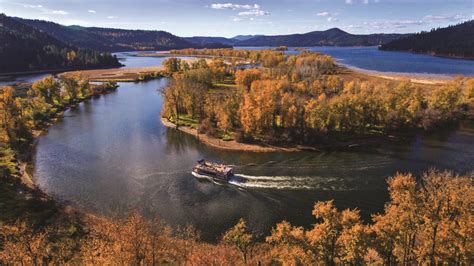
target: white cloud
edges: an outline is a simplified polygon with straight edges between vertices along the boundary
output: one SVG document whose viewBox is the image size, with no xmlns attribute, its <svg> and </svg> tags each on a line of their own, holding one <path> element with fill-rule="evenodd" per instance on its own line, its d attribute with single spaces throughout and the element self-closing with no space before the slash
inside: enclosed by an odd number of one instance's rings
<svg viewBox="0 0 474 266">
<path fill-rule="evenodd" d="M 350 24 L 352 25 L 347 26 L 352 29 L 354 28 L 355 29 L 362 28 L 362 26 L 360 25 L 356 25 Z"/>
<path fill-rule="evenodd" d="M 468 17 L 466 17 L 460 14 L 454 14 L 452 15 L 428 15 L 423 18 L 424 21 L 432 23 L 441 22 L 455 22 L 468 19 Z"/>
<path fill-rule="evenodd" d="M 239 10 L 239 11 L 236 15 L 238 16 L 233 16 L 232 19 L 234 21 L 241 21 L 243 16 L 250 20 L 254 20 L 254 17 L 260 17 L 265 16 L 270 14 L 270 13 L 264 10 L 262 10 L 260 5 L 256 4 L 243 4 L 223 3 L 213 3 L 215 4 L 211 4 L 210 8 L 214 9 L 223 10 Z"/>
<path fill-rule="evenodd" d="M 345 0 L 345 3 L 348 4 L 361 4 L 361 3 L 366 5 L 372 3 L 378 3 L 381 1 L 379 0 Z"/>
<path fill-rule="evenodd" d="M 66 15 L 70 14 L 66 11 L 62 10 L 52 10 L 43 6 L 44 5 L 39 5 L 23 4 L 17 3 L 17 4 L 22 6 L 25 8 L 38 10 L 42 15 Z M 44 17 L 46 16 L 41 16 Z"/>
<path fill-rule="evenodd" d="M 44 7 L 41 5 L 37 5 L 23 4 L 23 7 L 28 8 L 40 9 Z"/>
<path fill-rule="evenodd" d="M 54 10 L 50 12 L 52 13 L 50 14 L 65 15 L 69 14 L 69 13 L 63 10 Z"/>
<path fill-rule="evenodd" d="M 96 11 L 94 10 L 88 10 L 88 13 L 96 13 Z"/>
<path fill-rule="evenodd" d="M 326 16 L 330 15 L 330 13 L 325 11 L 324 12 L 320 12 L 315 15 L 319 16 Z"/>
<path fill-rule="evenodd" d="M 119 17 L 115 16 L 107 16 L 107 19 L 116 19 Z"/>
<path fill-rule="evenodd" d="M 250 5 L 248 4 L 243 5 L 239 4 L 227 3 L 213 3 L 215 4 L 211 4 L 211 8 L 216 9 L 229 9 L 233 10 L 244 9 L 248 10 L 253 9 L 260 9 L 260 6 L 257 4 Z"/>
<path fill-rule="evenodd" d="M 327 20 L 329 22 L 336 22 L 339 20 L 336 18 L 332 17 L 328 17 Z"/>
<path fill-rule="evenodd" d="M 356 29 L 360 28 L 371 29 L 379 31 L 385 31 L 396 32 L 397 30 L 401 30 L 405 32 L 413 32 L 412 27 L 414 26 L 427 25 L 439 23 L 455 23 L 464 21 L 469 19 L 469 17 L 461 14 L 452 14 L 448 15 L 427 15 L 420 19 L 416 20 L 390 20 L 372 21 L 368 21 L 361 24 L 354 24 L 347 26 L 350 28 Z"/>
<path fill-rule="evenodd" d="M 368 22 L 364 22 L 364 25 L 368 26 L 372 28 L 380 30 L 383 29 L 395 29 L 393 28 L 400 29 L 406 28 L 409 26 L 418 25 L 422 25 L 426 23 L 420 20 L 395 20 L 393 21 L 380 21 Z"/>
<path fill-rule="evenodd" d="M 239 16 L 262 16 L 269 15 L 269 12 L 257 9 L 254 10 L 244 11 L 238 13 Z"/>
</svg>

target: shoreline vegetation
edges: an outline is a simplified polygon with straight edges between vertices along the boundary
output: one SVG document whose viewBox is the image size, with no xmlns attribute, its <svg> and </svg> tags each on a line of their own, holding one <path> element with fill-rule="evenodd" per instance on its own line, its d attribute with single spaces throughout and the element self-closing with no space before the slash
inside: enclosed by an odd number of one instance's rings
<svg viewBox="0 0 474 266">
<path fill-rule="evenodd" d="M 363 69 L 351 66 L 346 66 L 338 65 L 342 74 L 352 75 L 352 78 L 356 77 L 363 78 L 365 75 L 386 80 L 409 80 L 413 83 L 431 85 L 437 85 L 445 83 L 455 78 L 457 76 L 420 73 L 387 72 Z M 240 64 L 251 64 L 252 62 L 245 58 L 241 57 L 231 57 L 216 55 L 188 54 L 184 55 L 178 52 L 163 51 L 163 52 L 152 53 L 140 52 L 135 55 L 139 57 L 165 57 L 169 58 L 186 56 L 190 57 L 203 58 L 211 60 L 216 58 L 241 60 Z M 301 52 L 305 51 L 305 49 L 299 49 Z M 279 50 L 274 49 L 274 51 L 283 51 Z M 205 49 L 209 51 L 213 49 Z"/>
<path fill-rule="evenodd" d="M 287 143 L 273 144 L 273 145 L 266 143 L 240 143 L 233 139 L 225 139 L 213 136 L 206 135 L 205 133 L 199 133 L 198 129 L 194 128 L 187 123 L 183 125 L 176 126 L 176 124 L 164 117 L 161 117 L 161 121 L 166 127 L 177 130 L 195 137 L 201 142 L 209 146 L 220 149 L 236 151 L 257 152 L 288 152 L 311 151 L 336 150 L 340 149 L 345 150 L 361 148 L 380 143 L 383 141 L 398 141 L 401 136 L 380 136 L 360 137 L 354 140 L 339 141 L 335 141 L 321 145 L 304 145 Z"/>
<path fill-rule="evenodd" d="M 382 214 L 374 214 L 371 223 L 362 223 L 358 209 L 338 210 L 332 201 L 316 202 L 312 211 L 316 221 L 312 228 L 298 227 L 286 221 L 276 224 L 264 240 L 257 239 L 245 220 L 241 219 L 215 243 L 202 242 L 197 230 L 191 226 L 173 229 L 157 218 L 148 219 L 135 211 L 122 218 L 101 218 L 75 209 L 59 202 L 42 191 L 28 179 L 19 175 L 27 168 L 16 163 L 29 155 L 35 138 L 62 114 L 64 110 L 80 102 L 116 89 L 116 84 L 111 82 L 102 87 L 90 84 L 83 76 L 70 74 L 38 80 L 27 90 L 16 90 L 11 86 L 0 88 L 1 131 L 0 168 L 2 174 L 0 182 L 0 263 L 37 264 L 128 264 L 140 265 L 173 264 L 270 265 L 325 264 L 329 265 L 360 264 L 437 264 L 441 263 L 468 264 L 472 263 L 474 230 L 470 225 L 474 215 L 470 207 L 474 203 L 473 174 L 459 176 L 451 172 L 428 171 L 419 180 L 410 174 L 397 174 L 388 180 L 389 199 Z M 253 53 L 262 64 L 264 72 L 254 69 L 237 70 L 235 79 L 228 71 L 234 66 L 224 59 L 196 60 L 190 63 L 172 57 L 164 62 L 164 75 L 172 75 L 173 83 L 162 92 L 166 100 L 174 100 L 166 103 L 164 113 L 175 110 L 175 120 L 206 134 L 228 140 L 235 137 L 240 131 L 233 132 L 231 115 L 243 114 L 248 123 L 242 126 L 242 140 L 254 134 L 264 140 L 268 137 L 257 132 L 276 126 L 289 125 L 297 129 L 297 115 L 290 115 L 297 107 L 282 105 L 290 113 L 282 114 L 277 112 L 278 119 L 269 119 L 264 115 L 273 113 L 272 109 L 237 111 L 238 102 L 253 103 L 250 107 L 273 107 L 268 103 L 281 97 L 273 93 L 275 87 L 285 92 L 287 98 L 282 104 L 300 102 L 281 79 L 274 83 L 263 79 L 284 73 L 284 65 L 278 51 Z M 472 101 L 474 89 L 470 80 L 459 79 L 441 90 L 433 90 L 433 85 L 424 88 L 415 88 L 403 80 L 395 98 L 391 98 L 401 110 L 397 117 L 406 115 L 405 110 L 434 106 L 438 110 L 431 119 L 457 119 L 465 111 L 467 101 Z M 339 79 L 329 79 L 338 70 L 329 57 L 307 54 L 302 58 L 291 59 L 304 67 L 286 76 L 296 80 L 315 75 L 322 84 L 312 97 L 315 101 L 311 108 L 325 102 L 322 93 L 332 97 L 348 90 L 352 93 L 372 87 L 363 81 L 351 82 L 351 74 Z M 406 95 L 420 99 L 422 92 L 428 92 L 429 100 L 406 105 Z M 200 121 L 186 110 L 213 114 Z M 230 107 L 214 113 L 212 109 L 205 111 L 207 107 L 222 107 L 222 103 Z M 296 138 L 284 130 L 276 133 L 288 138 Z M 342 129 L 361 129 L 345 122 Z M 197 96 L 212 96 L 203 100 L 204 105 L 192 105 L 202 100 Z M 195 101 L 181 101 L 185 95 L 192 95 Z M 369 135 L 380 135 L 386 131 L 368 131 Z M 233 98 L 239 89 L 243 93 L 242 98 Z M 300 88 L 303 97 L 306 89 L 302 82 Z M 339 103 L 356 101 L 350 97 Z M 259 95 L 251 91 L 261 91 L 269 94 Z M 313 117 L 312 123 L 318 124 L 318 117 Z M 364 99 L 374 95 L 363 94 Z M 334 111 L 328 105 L 324 110 Z M 358 121 L 355 115 L 349 121 Z M 318 84 L 314 80 L 305 84 Z M 349 135 L 359 132 L 350 130 Z M 344 82 L 352 84 L 346 88 Z"/>
<path fill-rule="evenodd" d="M 42 210 L 29 210 L 32 206 L 47 204 L 43 207 L 47 210 L 52 209 L 57 210 L 60 206 L 53 198 L 47 195 L 38 188 L 29 173 L 32 154 L 38 137 L 47 131 L 50 126 L 63 117 L 65 111 L 84 101 L 115 91 L 118 86 L 112 82 L 105 82 L 101 84 L 91 84 L 79 76 L 54 78 L 53 76 L 49 76 L 35 82 L 29 88 L 6 86 L 0 88 L 1 129 L 0 134 L 0 171 L 2 179 L 0 183 L 0 224 L 22 214 L 25 211 L 31 215 L 31 219 L 44 220 L 36 216 L 42 216 Z M 7 204 L 14 204 L 16 208 L 9 208 Z"/>
</svg>

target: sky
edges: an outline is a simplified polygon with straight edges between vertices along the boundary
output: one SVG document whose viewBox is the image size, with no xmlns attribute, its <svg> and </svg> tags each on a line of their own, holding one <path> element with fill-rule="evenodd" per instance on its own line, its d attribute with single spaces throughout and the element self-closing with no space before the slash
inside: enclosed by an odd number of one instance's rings
<svg viewBox="0 0 474 266">
<path fill-rule="evenodd" d="M 194 36 L 217 36 L 230 37 L 243 34 L 258 34 L 273 35 L 310 32 L 337 27 L 351 33 L 359 34 L 378 33 L 410 33 L 459 23 L 474 18 L 474 0 L 275 0 L 250 0 L 246 1 L 228 0 L 222 1 L 170 0 L 19 0 L 0 0 L 0 12 L 11 16 L 52 21 L 66 25 L 94 26 L 133 29 L 164 30 L 183 37 Z"/>
</svg>

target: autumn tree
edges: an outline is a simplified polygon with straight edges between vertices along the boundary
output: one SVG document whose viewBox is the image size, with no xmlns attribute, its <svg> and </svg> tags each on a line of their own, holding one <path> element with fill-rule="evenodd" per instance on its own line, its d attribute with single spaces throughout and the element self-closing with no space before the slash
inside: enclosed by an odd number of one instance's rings
<svg viewBox="0 0 474 266">
<path fill-rule="evenodd" d="M 235 74 L 235 81 L 237 85 L 238 86 L 246 90 L 247 91 L 249 91 L 253 81 L 261 79 L 262 75 L 262 74 L 261 70 L 255 68 L 251 68 L 251 69 L 238 70 Z"/>
<path fill-rule="evenodd" d="M 0 261 L 3 261 L 23 265 L 43 265 L 48 257 L 47 242 L 49 228 L 42 231 L 35 232 L 30 225 L 23 221 L 19 221 L 12 225 L 1 225 L 0 238 L 3 243 L 3 247 L 0 251 Z"/>
<path fill-rule="evenodd" d="M 420 231 L 419 236 L 420 242 L 416 248 L 417 259 L 419 263 L 435 265 L 443 262 L 447 262 L 457 264 L 463 264 L 468 263 L 469 257 L 474 251 L 472 243 L 474 235 L 474 229 L 467 225 L 473 221 L 473 212 L 469 213 L 469 206 L 474 205 L 474 191 L 472 188 L 472 179 L 464 177 L 457 176 L 450 172 L 441 172 L 432 170 L 423 175 L 420 184 L 418 195 L 419 204 L 420 208 L 417 213 L 421 216 Z"/>
<path fill-rule="evenodd" d="M 43 97 L 43 98 L 47 104 L 54 105 L 59 104 L 61 101 L 60 95 L 61 89 L 59 82 L 52 76 L 48 76 L 48 77 L 42 79 L 34 82 L 31 90 L 33 93 L 33 95 L 37 95 Z"/>
<path fill-rule="evenodd" d="M 163 62 L 163 66 L 166 72 L 170 74 L 177 72 L 179 72 L 181 69 L 181 59 L 172 57 L 167 59 Z"/>
<path fill-rule="evenodd" d="M 288 221 L 283 221 L 275 226 L 271 231 L 271 235 L 266 238 L 266 242 L 272 245 L 272 251 L 271 249 L 272 256 L 275 260 L 285 265 L 308 265 L 314 263 L 314 258 L 311 253 L 307 253 L 307 243 L 305 237 L 305 230 L 301 227 L 294 227 Z"/>
<path fill-rule="evenodd" d="M 65 100 L 67 100 L 67 102 L 72 103 L 77 100 L 78 92 L 79 85 L 77 80 L 73 78 L 61 77 L 60 80 L 61 85 L 65 94 Z"/>
<path fill-rule="evenodd" d="M 469 258 L 473 253 L 472 239 L 474 238 L 474 232 L 468 224 L 472 223 L 474 214 L 470 208 L 465 206 L 472 205 L 474 190 L 472 186 L 472 176 L 456 176 L 449 172 L 429 171 L 422 176 L 419 185 L 411 174 L 398 174 L 389 180 L 390 201 L 386 205 L 384 214 L 375 215 L 372 229 L 375 234 L 375 249 L 384 259 L 385 263 L 389 263 L 395 260 L 404 265 L 416 263 L 433 265 L 442 263 L 469 264 Z"/>
<path fill-rule="evenodd" d="M 240 219 L 238 223 L 232 228 L 227 231 L 223 236 L 222 241 L 227 244 L 235 247 L 241 252 L 244 263 L 247 264 L 247 258 L 253 244 L 253 238 L 252 234 L 248 232 L 245 220 Z"/>
<path fill-rule="evenodd" d="M 31 138 L 31 134 L 26 124 L 25 117 L 22 116 L 22 111 L 18 104 L 14 96 L 15 88 L 7 86 L 0 88 L 0 122 L 2 137 L 4 140 L 15 148 L 17 148 L 28 142 Z"/>
</svg>

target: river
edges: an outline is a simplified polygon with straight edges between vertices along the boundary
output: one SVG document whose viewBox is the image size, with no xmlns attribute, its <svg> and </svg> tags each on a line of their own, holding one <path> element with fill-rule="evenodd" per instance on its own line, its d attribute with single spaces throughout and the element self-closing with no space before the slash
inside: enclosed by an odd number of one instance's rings
<svg viewBox="0 0 474 266">
<path fill-rule="evenodd" d="M 402 143 L 384 143 L 372 148 L 355 151 L 302 152 L 288 153 L 261 153 L 225 151 L 206 146 L 193 137 L 163 126 L 159 118 L 163 100 L 157 90 L 167 85 L 167 78 L 139 83 L 120 83 L 120 88 L 115 92 L 80 104 L 76 107 L 65 112 L 65 117 L 49 129 L 48 133 L 38 139 L 34 159 L 34 178 L 42 189 L 60 199 L 71 202 L 82 209 L 105 215 L 122 214 L 132 209 L 138 209 L 148 217 L 157 215 L 172 225 L 192 224 L 202 231 L 204 240 L 216 240 L 241 217 L 247 220 L 251 229 L 261 238 L 278 222 L 286 219 L 296 225 L 308 226 L 314 222 L 310 212 L 315 201 L 334 199 L 337 208 L 359 208 L 363 217 L 369 220 L 370 214 L 382 211 L 387 198 L 386 179 L 398 171 L 419 174 L 433 167 L 440 169 L 451 169 L 463 174 L 474 169 L 474 123 L 467 122 L 453 128 L 426 135 L 421 134 Z M 235 185 L 219 185 L 209 181 L 199 181 L 191 175 L 191 170 L 197 160 L 202 158 L 213 160 L 234 166 L 236 173 L 249 181 L 245 184 Z"/>
</svg>

